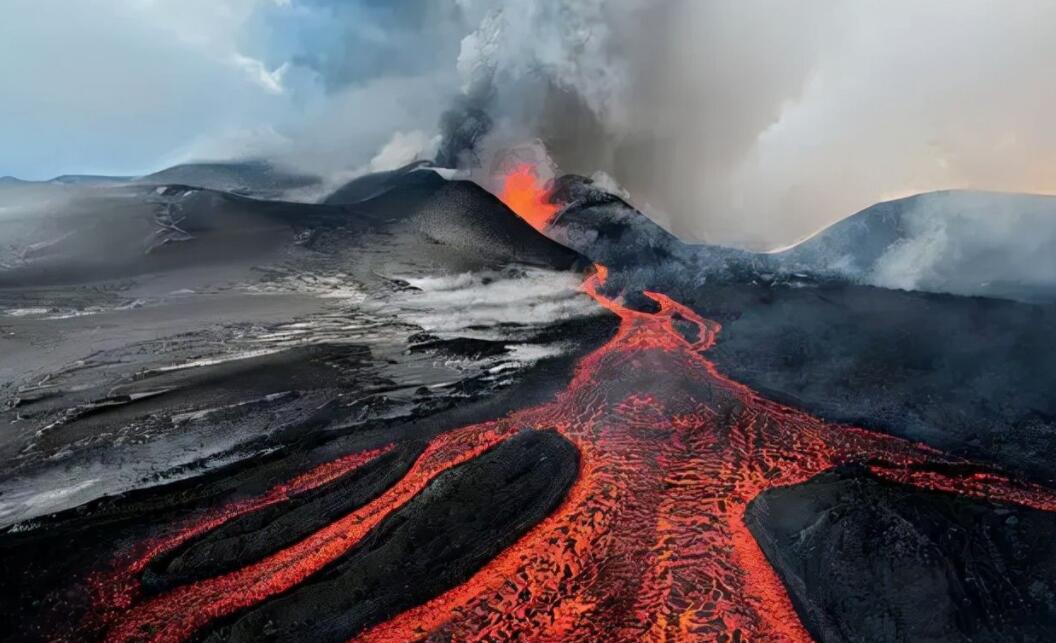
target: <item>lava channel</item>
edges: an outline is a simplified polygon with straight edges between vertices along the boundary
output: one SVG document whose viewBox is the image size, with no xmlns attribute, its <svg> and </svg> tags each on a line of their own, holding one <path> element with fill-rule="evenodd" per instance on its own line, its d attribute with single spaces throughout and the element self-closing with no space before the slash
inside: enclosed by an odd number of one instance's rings
<svg viewBox="0 0 1056 643">
<path fill-rule="evenodd" d="M 582 285 L 586 293 L 620 317 L 620 328 L 608 343 L 580 361 L 567 388 L 548 403 L 440 435 L 426 449 L 403 478 L 376 499 L 299 542 L 237 571 L 185 585 L 143 601 L 125 593 L 123 604 L 100 604 L 98 609 L 114 614 L 107 636 L 112 641 L 178 641 L 193 635 L 199 628 L 289 590 L 349 551 L 378 523 L 417 494 L 440 473 L 469 460 L 525 428 L 554 429 L 579 448 L 581 471 L 560 507 L 463 583 L 356 636 L 361 641 L 490 640 L 526 636 L 538 641 L 605 640 L 810 641 L 780 581 L 742 520 L 748 502 L 768 488 L 799 483 L 847 461 L 865 463 L 881 476 L 911 485 L 1055 511 L 1056 495 L 1041 487 L 1016 483 L 997 474 L 945 475 L 965 462 L 921 445 L 853 427 L 830 424 L 767 399 L 721 375 L 702 353 L 712 346 L 721 326 L 660 293 L 646 293 L 660 308 L 655 314 L 631 310 L 598 292 L 606 273 L 601 268 Z M 152 556 L 182 539 L 154 542 Z M 231 512 L 223 512 L 201 529 L 208 529 Z M 687 322 L 699 332 L 682 334 Z"/>
</svg>

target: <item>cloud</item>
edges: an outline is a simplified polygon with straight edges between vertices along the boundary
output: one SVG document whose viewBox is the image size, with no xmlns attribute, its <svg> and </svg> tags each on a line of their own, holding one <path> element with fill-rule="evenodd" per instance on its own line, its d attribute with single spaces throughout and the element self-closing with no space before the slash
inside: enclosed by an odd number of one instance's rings
<svg viewBox="0 0 1056 643">
<path fill-rule="evenodd" d="M 439 137 L 435 136 L 431 137 L 419 130 L 409 131 L 410 132 L 396 131 L 389 142 L 382 147 L 369 163 L 369 172 L 379 172 L 393 170 L 404 166 L 417 160 L 430 159 L 435 156 L 436 148 L 439 143 Z"/>
<path fill-rule="evenodd" d="M 87 0 L 75 4 L 13 0 L 0 8 L 0 69 L 5 99 L 0 105 L 0 173 L 42 180 L 63 173 L 141 174 L 178 162 L 266 156 L 325 174 L 346 171 L 369 162 L 395 132 L 420 130 L 433 136 L 442 110 L 457 92 L 456 62 L 459 40 L 467 28 L 458 25 L 459 9 L 439 3 L 309 0 Z"/>
<path fill-rule="evenodd" d="M 12 1 L 0 8 L 3 35 L 0 39 L 0 74 L 4 97 L 0 104 L 0 174 L 14 174 L 29 178 L 49 178 L 55 174 L 87 172 L 134 173 L 156 170 L 158 161 L 192 139 L 213 133 L 271 125 L 287 113 L 289 101 L 265 85 L 261 69 L 254 69 L 248 56 L 238 60 L 238 52 L 224 35 L 241 23 L 236 10 L 246 3 L 180 3 L 87 0 L 75 3 Z M 200 24 L 190 20 L 179 9 L 184 4 L 188 13 L 199 11 Z"/>
<path fill-rule="evenodd" d="M 273 94 L 282 94 L 285 90 L 282 84 L 283 76 L 290 67 L 289 63 L 284 63 L 274 70 L 268 70 L 261 61 L 233 52 L 230 58 L 233 64 L 247 73 L 249 77 L 267 91 Z"/>
</svg>

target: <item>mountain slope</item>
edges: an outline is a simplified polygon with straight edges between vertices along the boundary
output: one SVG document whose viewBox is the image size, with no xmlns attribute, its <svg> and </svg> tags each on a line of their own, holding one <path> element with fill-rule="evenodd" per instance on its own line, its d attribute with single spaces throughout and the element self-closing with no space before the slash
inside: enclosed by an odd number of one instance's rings
<svg viewBox="0 0 1056 643">
<path fill-rule="evenodd" d="M 419 169 L 388 173 L 369 179 L 363 177 L 342 188 L 323 201 L 330 205 L 352 202 L 348 207 L 369 226 L 370 235 L 361 245 L 370 256 L 371 268 L 385 271 L 404 270 L 417 264 L 450 272 L 460 272 L 515 263 L 565 270 L 586 267 L 587 263 L 574 251 L 541 235 L 494 196 L 476 184 L 468 181 L 448 181 L 432 170 Z"/>
<path fill-rule="evenodd" d="M 883 287 L 1031 300 L 1053 298 L 1056 294 L 1056 197 L 1018 194 L 955 191 L 922 194 L 875 205 L 838 222 L 793 247 L 772 256 L 783 269 L 829 275 Z"/>
<path fill-rule="evenodd" d="M 151 185 L 178 184 L 229 192 L 261 198 L 280 198 L 287 192 L 294 189 L 310 187 L 320 182 L 318 177 L 288 171 L 266 161 L 249 160 L 234 162 L 204 162 L 180 164 L 136 179 L 137 182 Z"/>
</svg>

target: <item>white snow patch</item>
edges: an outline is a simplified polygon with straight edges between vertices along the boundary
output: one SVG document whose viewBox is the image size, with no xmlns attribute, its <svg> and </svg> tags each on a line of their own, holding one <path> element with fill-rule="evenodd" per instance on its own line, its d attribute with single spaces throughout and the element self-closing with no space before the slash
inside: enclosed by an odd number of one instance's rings
<svg viewBox="0 0 1056 643">
<path fill-rule="evenodd" d="M 598 308 L 591 299 L 580 291 L 581 276 L 573 273 L 534 269 L 528 269 L 514 275 L 467 273 L 450 276 L 402 277 L 418 290 L 401 293 L 390 300 L 397 310 L 397 316 L 428 331 L 442 335 L 470 336 L 482 328 L 513 324 L 518 325 L 543 324 L 598 314 Z"/>
</svg>

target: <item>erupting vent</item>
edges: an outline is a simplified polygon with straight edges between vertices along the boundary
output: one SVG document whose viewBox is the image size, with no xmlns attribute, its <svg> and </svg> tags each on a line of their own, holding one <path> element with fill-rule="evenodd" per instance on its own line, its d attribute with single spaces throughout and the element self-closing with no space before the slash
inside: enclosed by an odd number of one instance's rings
<svg viewBox="0 0 1056 643">
<path fill-rule="evenodd" d="M 1056 497 L 1050 491 L 992 475 L 944 475 L 957 460 L 920 445 L 852 427 L 833 425 L 773 402 L 719 374 L 702 353 L 712 346 L 720 326 L 662 294 L 647 293 L 661 309 L 653 315 L 628 309 L 599 292 L 606 272 L 601 268 L 583 284 L 585 292 L 622 319 L 616 337 L 581 361 L 568 387 L 548 403 L 495 420 L 458 429 L 437 437 L 401 480 L 371 502 L 300 541 L 246 567 L 142 600 L 133 589 L 142 559 L 99 581 L 104 592 L 97 609 L 108 616 L 110 640 L 183 640 L 213 622 L 288 592 L 357 545 L 379 522 L 413 498 L 443 472 L 472 459 L 526 428 L 555 429 L 580 451 L 580 473 L 560 507 L 462 584 L 359 634 L 364 641 L 509 639 L 525 635 L 534 640 L 604 640 L 809 641 L 780 581 L 742 520 L 747 504 L 767 488 L 798 483 L 849 460 L 865 463 L 879 476 L 903 483 L 1055 511 Z M 503 199 L 534 224 L 543 226 L 554 209 L 540 201 L 541 191 L 529 167 L 510 175 Z M 246 509 L 237 506 L 148 548 L 151 556 Z M 349 458 L 288 486 L 311 486 L 378 456 L 377 452 Z M 281 501 L 285 487 L 261 502 Z"/>
<path fill-rule="evenodd" d="M 540 181 L 532 164 L 520 163 L 509 174 L 505 176 L 500 198 L 507 206 L 536 229 L 542 231 L 546 229 L 558 211 L 558 207 L 548 200 L 548 190 L 545 184 Z"/>
</svg>

